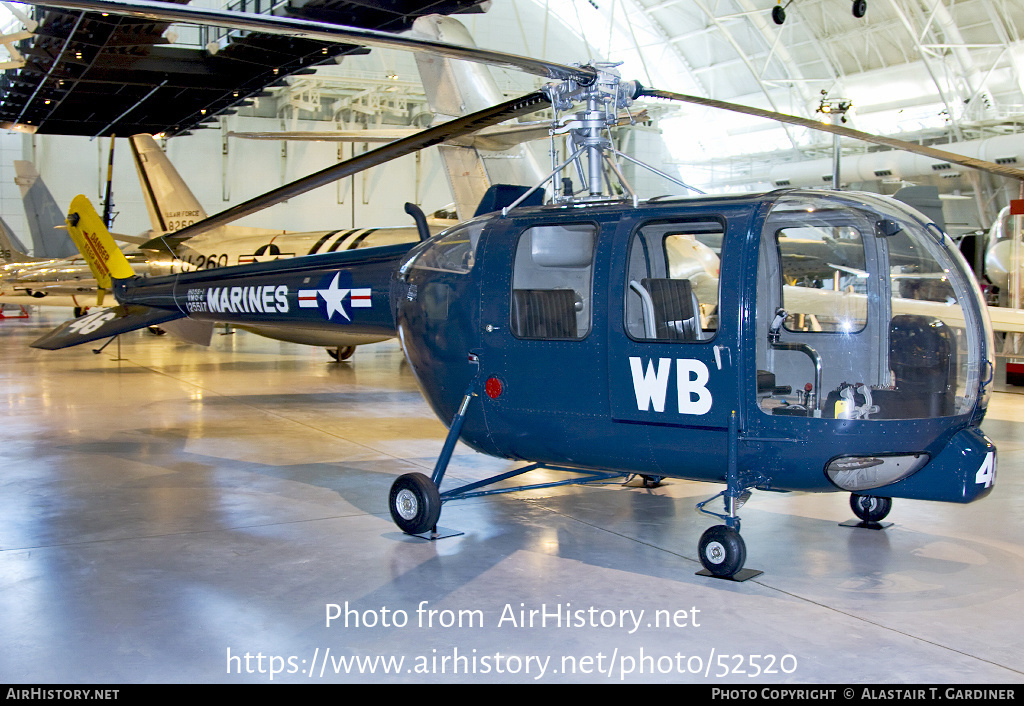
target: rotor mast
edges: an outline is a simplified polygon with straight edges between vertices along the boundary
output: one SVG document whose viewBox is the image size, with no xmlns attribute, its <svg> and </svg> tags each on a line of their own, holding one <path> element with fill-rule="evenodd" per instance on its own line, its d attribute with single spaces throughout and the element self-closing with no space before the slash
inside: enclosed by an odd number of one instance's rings
<svg viewBox="0 0 1024 706">
<path fill-rule="evenodd" d="M 618 64 L 598 63 L 588 67 L 597 75 L 589 81 L 577 77 L 545 85 L 542 89 L 552 103 L 555 113 L 551 134 L 570 134 L 573 156 L 554 171 L 559 174 L 569 160 L 576 162 L 579 175 L 584 181 L 583 188 L 587 190 L 590 198 L 604 198 L 604 155 L 613 151 L 610 129 L 618 123 L 618 110 L 627 110 L 642 87 L 636 81 L 622 81 L 616 68 Z M 576 103 L 581 105 L 580 110 L 563 120 L 559 120 L 559 112 L 571 110 Z M 587 172 L 585 178 L 578 160 L 580 152 L 587 153 Z M 556 187 L 553 194 L 556 200 L 570 199 L 573 194 L 560 193 Z M 564 183 L 560 178 L 555 184 Z"/>
<path fill-rule="evenodd" d="M 599 200 L 612 197 L 611 188 L 605 193 L 606 178 L 604 168 L 606 163 L 626 193 L 635 200 L 639 197 L 625 178 L 615 158 L 620 157 L 645 168 L 690 190 L 701 193 L 696 189 L 671 176 L 626 155 L 615 149 L 611 137 L 611 128 L 623 124 L 618 111 L 625 111 L 631 125 L 636 123 L 628 109 L 644 89 L 638 81 L 623 81 L 617 69 L 620 63 L 594 63 L 580 68 L 594 73 L 593 77 L 584 74 L 557 82 L 548 83 L 542 89 L 552 104 L 556 115 L 551 128 L 552 142 L 556 135 L 569 134 L 571 155 L 563 162 L 556 165 L 556 152 L 552 143 L 552 172 L 534 191 L 549 180 L 554 180 L 553 202 L 565 202 L 576 198 L 561 177 L 562 170 L 570 163 L 574 163 L 587 199 Z M 571 110 L 577 104 L 580 109 L 562 119 L 559 113 Z M 587 169 L 584 170 L 580 158 L 584 152 L 587 157 Z"/>
</svg>

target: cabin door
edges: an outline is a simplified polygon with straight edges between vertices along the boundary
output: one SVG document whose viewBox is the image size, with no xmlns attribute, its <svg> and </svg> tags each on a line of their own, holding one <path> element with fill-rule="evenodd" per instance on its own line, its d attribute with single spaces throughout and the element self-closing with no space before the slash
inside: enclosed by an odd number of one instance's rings
<svg viewBox="0 0 1024 706">
<path fill-rule="evenodd" d="M 602 267 L 602 230 L 616 226 L 599 220 L 555 220 L 543 222 L 510 219 L 501 231 L 497 228 L 488 236 L 480 262 L 484 269 L 481 282 L 480 336 L 481 398 L 490 434 L 500 446 L 535 460 L 570 462 L 557 449 L 573 448 L 573 439 L 583 439 L 603 433 L 594 425 L 608 424 L 605 379 L 604 328 L 595 323 L 606 302 L 607 263 Z"/>
<path fill-rule="evenodd" d="M 609 381 L 612 415 L 615 420 L 678 427 L 727 428 L 730 414 L 736 409 L 738 383 L 735 323 L 720 327 L 722 298 L 719 285 L 719 253 L 725 230 L 723 219 L 702 217 L 697 219 L 663 219 L 622 225 L 616 270 L 625 276 L 612 278 L 615 294 L 610 305 Z"/>
</svg>

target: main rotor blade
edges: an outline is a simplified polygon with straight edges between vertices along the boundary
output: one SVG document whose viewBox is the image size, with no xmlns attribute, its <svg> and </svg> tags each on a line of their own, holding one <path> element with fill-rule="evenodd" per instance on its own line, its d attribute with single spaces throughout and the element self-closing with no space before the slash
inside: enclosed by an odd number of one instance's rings
<svg viewBox="0 0 1024 706">
<path fill-rule="evenodd" d="M 1024 171 L 1010 167 L 892 138 L 877 135 L 800 117 L 712 99 L 646 88 L 641 91 L 641 95 L 651 97 L 684 102 L 755 116 L 839 135 L 910 152 L 941 161 L 953 163 L 1007 177 L 1024 181 Z"/>
<path fill-rule="evenodd" d="M 413 135 L 387 144 L 302 178 L 209 217 L 183 229 L 163 236 L 164 241 L 178 242 L 290 199 L 337 180 L 456 137 L 478 131 L 482 128 L 537 111 L 549 102 L 543 92 L 535 92 L 492 107 L 446 122 Z"/>
<path fill-rule="evenodd" d="M 157 21 L 179 22 L 289 36 L 312 40 L 414 51 L 426 51 L 452 59 L 465 60 L 519 70 L 557 80 L 573 79 L 584 85 L 590 84 L 596 76 L 596 71 L 589 67 L 572 66 L 496 51 L 392 34 L 385 32 L 302 19 L 187 6 L 149 0 L 50 0 L 33 3 L 46 7 L 107 13 Z"/>
<path fill-rule="evenodd" d="M 303 131 L 228 131 L 228 137 L 257 140 L 316 141 L 362 143 L 387 143 L 422 132 L 417 128 L 386 128 L 383 129 L 347 130 Z"/>
</svg>

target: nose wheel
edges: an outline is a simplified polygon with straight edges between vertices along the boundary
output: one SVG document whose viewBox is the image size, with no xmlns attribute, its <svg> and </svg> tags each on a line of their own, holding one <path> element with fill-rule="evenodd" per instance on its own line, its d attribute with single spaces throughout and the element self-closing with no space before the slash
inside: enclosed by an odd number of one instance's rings
<svg viewBox="0 0 1024 706">
<path fill-rule="evenodd" d="M 861 520 L 865 522 L 878 522 L 885 518 L 891 510 L 892 504 L 891 498 L 851 494 L 850 499 L 851 508 L 856 516 Z"/>
<path fill-rule="evenodd" d="M 861 495 L 852 492 L 850 499 L 850 506 L 858 520 L 849 520 L 840 524 L 841 526 L 877 530 L 885 529 L 892 526 L 892 522 L 882 522 L 892 509 L 892 499 L 888 497 Z"/>
<path fill-rule="evenodd" d="M 343 346 L 335 349 L 330 348 L 326 349 L 331 358 L 336 361 L 339 362 L 350 359 L 355 351 L 356 346 Z"/>
</svg>

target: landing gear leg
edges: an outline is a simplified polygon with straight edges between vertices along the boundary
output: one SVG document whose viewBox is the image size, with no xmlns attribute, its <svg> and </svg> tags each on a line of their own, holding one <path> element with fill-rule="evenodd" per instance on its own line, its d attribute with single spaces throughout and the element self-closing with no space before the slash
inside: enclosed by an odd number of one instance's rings
<svg viewBox="0 0 1024 706">
<path fill-rule="evenodd" d="M 459 437 L 469 402 L 475 394 L 471 387 L 466 393 L 453 420 L 431 478 L 419 473 L 412 473 L 401 476 L 393 483 L 389 496 L 389 507 L 393 521 L 403 532 L 424 537 L 433 540 L 463 534 L 457 531 L 438 532 L 437 524 L 440 514 L 442 501 L 440 497 L 439 488 Z"/>
<path fill-rule="evenodd" d="M 760 575 L 762 571 L 743 568 L 746 558 L 746 546 L 740 534 L 740 521 L 737 512 L 750 496 L 748 488 L 752 483 L 746 482 L 739 472 L 737 459 L 738 437 L 736 414 L 734 411 L 729 420 L 729 456 L 725 490 L 706 501 L 697 504 L 697 510 L 721 518 L 726 524 L 713 526 L 703 533 L 698 545 L 699 559 L 704 569 L 697 574 L 736 581 L 745 581 Z M 704 509 L 704 505 L 721 496 L 724 502 L 726 513 L 720 514 Z"/>
</svg>

